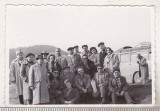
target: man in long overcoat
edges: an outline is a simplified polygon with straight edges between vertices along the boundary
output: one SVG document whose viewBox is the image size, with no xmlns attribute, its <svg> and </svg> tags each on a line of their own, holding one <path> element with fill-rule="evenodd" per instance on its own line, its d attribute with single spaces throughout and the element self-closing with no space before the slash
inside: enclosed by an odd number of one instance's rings
<svg viewBox="0 0 160 111">
<path fill-rule="evenodd" d="M 31 53 L 29 53 L 26 55 L 26 59 L 27 59 L 22 65 L 20 71 L 20 75 L 23 81 L 23 95 L 24 99 L 27 103 L 28 104 L 32 104 L 33 94 L 32 95 L 32 90 L 30 89 L 28 84 L 29 80 L 28 81 L 29 70 L 32 64 L 33 66 L 34 62 L 35 55 Z"/>
<path fill-rule="evenodd" d="M 16 84 L 17 88 L 17 90 L 19 98 L 20 104 L 24 104 L 23 97 L 23 82 L 20 76 L 20 69 L 21 65 L 23 62 L 23 52 L 21 50 L 17 50 L 16 53 L 17 58 L 11 62 L 10 69 L 10 82 L 14 84 Z"/>
<path fill-rule="evenodd" d="M 48 72 L 45 64 L 42 55 L 39 55 L 36 57 L 37 63 L 31 66 L 29 72 L 29 86 L 33 91 L 33 104 L 46 104 L 50 102 L 49 99 L 49 94 L 48 90 L 49 86 L 49 81 L 47 72 Z"/>
</svg>

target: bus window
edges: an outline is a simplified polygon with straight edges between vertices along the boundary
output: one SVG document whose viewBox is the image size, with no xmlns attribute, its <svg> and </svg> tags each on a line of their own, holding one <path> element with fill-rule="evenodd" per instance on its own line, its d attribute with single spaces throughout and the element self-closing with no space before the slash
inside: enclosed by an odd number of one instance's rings
<svg viewBox="0 0 160 111">
<path fill-rule="evenodd" d="M 122 63 L 130 63 L 130 54 L 121 54 L 120 58 L 121 57 L 120 59 Z"/>
</svg>

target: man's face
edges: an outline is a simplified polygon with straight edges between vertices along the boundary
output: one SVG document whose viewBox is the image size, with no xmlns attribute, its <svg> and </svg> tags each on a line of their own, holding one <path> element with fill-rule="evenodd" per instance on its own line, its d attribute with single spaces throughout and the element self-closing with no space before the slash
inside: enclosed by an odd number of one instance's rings
<svg viewBox="0 0 160 111">
<path fill-rule="evenodd" d="M 20 61 L 21 60 L 23 59 L 23 54 L 18 54 L 17 57 Z"/>
<path fill-rule="evenodd" d="M 53 76 L 57 78 L 59 74 L 58 72 L 54 72 L 53 75 Z"/>
<path fill-rule="evenodd" d="M 38 64 L 43 64 L 44 60 L 45 59 L 39 59 L 37 60 Z"/>
<path fill-rule="evenodd" d="M 82 59 L 85 63 L 86 62 L 88 61 L 88 57 L 87 56 L 83 56 Z"/>
<path fill-rule="evenodd" d="M 61 50 L 60 49 L 56 49 L 55 52 L 56 56 L 60 56 L 61 54 Z"/>
<path fill-rule="evenodd" d="M 79 50 L 79 48 L 77 46 L 75 49 L 74 47 L 74 52 L 78 52 Z"/>
<path fill-rule="evenodd" d="M 82 68 L 78 68 L 78 75 L 79 73 L 82 77 L 84 74 L 84 70 Z"/>
<path fill-rule="evenodd" d="M 72 88 L 71 87 L 71 83 L 70 82 L 66 83 L 67 90 L 68 89 Z"/>
<path fill-rule="evenodd" d="M 75 54 L 74 53 L 74 50 L 72 49 L 67 52 L 71 55 Z"/>
<path fill-rule="evenodd" d="M 97 69 L 97 70 L 100 74 L 103 70 L 103 68 L 98 66 Z"/>
<path fill-rule="evenodd" d="M 118 71 L 114 71 L 113 76 L 114 74 L 115 79 L 116 78 L 120 76 L 120 72 Z"/>
<path fill-rule="evenodd" d="M 104 50 L 105 49 L 105 45 L 100 45 L 100 50 Z"/>
<path fill-rule="evenodd" d="M 27 57 L 28 62 L 33 62 L 35 58 L 32 54 L 31 56 Z"/>
<path fill-rule="evenodd" d="M 88 51 L 88 47 L 83 47 L 83 51 Z"/>
</svg>

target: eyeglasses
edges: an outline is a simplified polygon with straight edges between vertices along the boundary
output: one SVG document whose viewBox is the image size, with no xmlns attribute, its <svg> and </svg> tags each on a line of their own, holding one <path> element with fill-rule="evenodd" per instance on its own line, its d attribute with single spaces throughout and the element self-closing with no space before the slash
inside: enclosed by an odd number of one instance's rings
<svg viewBox="0 0 160 111">
<path fill-rule="evenodd" d="M 77 71 L 79 72 L 83 72 L 83 70 L 79 70 L 81 71 Z"/>
</svg>

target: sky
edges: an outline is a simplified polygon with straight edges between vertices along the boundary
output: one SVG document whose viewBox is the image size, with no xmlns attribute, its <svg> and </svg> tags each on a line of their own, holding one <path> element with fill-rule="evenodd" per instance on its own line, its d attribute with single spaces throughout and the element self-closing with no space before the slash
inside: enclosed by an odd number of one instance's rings
<svg viewBox="0 0 160 111">
<path fill-rule="evenodd" d="M 131 46 L 133 47 L 137 45 L 142 42 L 151 42 L 151 8 L 147 7 L 117 7 L 105 6 L 101 7 L 91 6 L 86 7 L 84 6 L 7 6 L 6 25 L 6 32 L 7 44 L 9 48 L 25 47 L 29 46 L 38 45 L 50 45 L 58 47 L 66 51 L 68 47 L 77 45 L 81 48 L 82 45 L 86 44 L 90 47 L 97 46 L 99 42 L 104 42 L 107 47 L 111 47 L 114 51 L 118 49 L 125 46 Z"/>
</svg>

